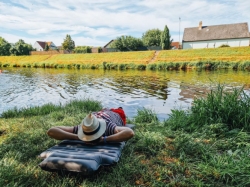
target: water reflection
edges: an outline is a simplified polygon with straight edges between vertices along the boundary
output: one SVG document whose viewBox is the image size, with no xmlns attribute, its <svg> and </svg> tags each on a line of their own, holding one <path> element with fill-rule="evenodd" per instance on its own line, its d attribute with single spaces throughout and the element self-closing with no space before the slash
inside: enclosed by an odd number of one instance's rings
<svg viewBox="0 0 250 187">
<path fill-rule="evenodd" d="M 95 99 L 101 101 L 104 107 L 116 107 L 120 106 L 124 107 L 129 117 L 135 116 L 137 109 L 143 107 L 150 108 L 156 111 L 161 119 L 166 118 L 173 108 L 181 108 L 185 109 L 191 106 L 194 96 L 200 96 L 205 95 L 212 88 L 216 86 L 218 82 L 226 85 L 229 90 L 236 86 L 241 86 L 245 85 L 245 89 L 249 91 L 250 80 L 249 77 L 250 73 L 246 71 L 234 71 L 230 70 L 214 71 L 170 71 L 166 72 L 162 71 L 136 71 L 132 70 L 124 71 L 84 70 L 52 69 L 16 68 L 5 68 L 0 75 L 0 114 L 4 111 L 15 107 L 20 108 L 32 106 L 42 105 L 46 103 L 63 104 L 73 99 L 86 98 Z"/>
</svg>

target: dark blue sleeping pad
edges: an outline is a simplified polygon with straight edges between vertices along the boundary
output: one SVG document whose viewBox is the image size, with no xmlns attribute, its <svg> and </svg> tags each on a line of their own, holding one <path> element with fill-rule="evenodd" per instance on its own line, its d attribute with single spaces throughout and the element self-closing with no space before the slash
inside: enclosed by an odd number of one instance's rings
<svg viewBox="0 0 250 187">
<path fill-rule="evenodd" d="M 118 162 L 121 155 L 121 151 L 125 145 L 125 142 L 113 143 L 109 143 L 105 144 L 101 143 L 96 145 L 89 145 L 80 140 L 63 140 L 63 141 L 41 153 L 39 156 L 40 158 L 44 159 L 39 165 L 43 170 L 48 171 L 59 171 L 76 172 L 81 173 L 84 175 L 90 175 L 99 169 L 100 166 L 110 165 L 114 165 Z M 127 127 L 133 128 L 135 126 L 131 124 L 126 124 Z"/>
</svg>

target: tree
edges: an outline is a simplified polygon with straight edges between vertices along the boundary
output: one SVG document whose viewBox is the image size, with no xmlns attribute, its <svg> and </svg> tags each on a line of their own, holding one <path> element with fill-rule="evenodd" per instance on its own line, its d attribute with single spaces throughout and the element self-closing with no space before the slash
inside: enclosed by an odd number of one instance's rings
<svg viewBox="0 0 250 187">
<path fill-rule="evenodd" d="M 0 37 L 0 56 L 9 56 L 10 55 L 10 51 L 9 51 L 11 47 L 11 44 L 7 42 L 4 38 Z"/>
<path fill-rule="evenodd" d="M 64 38 L 64 42 L 62 44 L 63 49 L 71 51 L 75 48 L 75 43 L 71 38 L 71 36 L 67 34 L 65 40 Z"/>
<path fill-rule="evenodd" d="M 143 46 L 143 43 L 141 39 L 130 36 L 120 36 L 122 37 L 117 37 L 115 41 L 109 46 L 112 48 L 116 48 L 120 50 L 120 51 L 124 51 L 129 50 L 134 51 L 138 49 L 138 48 Z"/>
<path fill-rule="evenodd" d="M 161 38 L 161 45 L 162 49 L 171 49 L 171 46 L 172 40 L 170 40 L 170 36 L 171 37 L 169 33 L 169 29 L 168 29 L 167 25 L 166 25 L 163 32 L 162 31 Z"/>
<path fill-rule="evenodd" d="M 161 37 L 162 31 L 158 29 L 152 29 L 147 31 L 142 35 L 142 39 L 144 46 L 160 46 L 161 44 Z"/>
<path fill-rule="evenodd" d="M 13 45 L 10 49 L 9 52 L 10 50 L 11 55 L 17 56 L 24 55 L 29 55 L 30 51 L 34 50 L 33 49 L 32 45 L 25 43 L 24 40 L 21 39 Z"/>
<path fill-rule="evenodd" d="M 49 47 L 47 43 L 45 45 L 44 51 L 48 51 L 49 49 Z"/>
<path fill-rule="evenodd" d="M 121 51 L 122 51 L 126 49 L 124 46 L 122 42 L 122 37 L 118 37 L 110 44 L 110 48 L 115 48 L 120 50 Z"/>
<path fill-rule="evenodd" d="M 138 49 L 136 48 L 143 46 L 142 40 L 131 36 L 122 36 L 122 41 L 124 48 L 128 48 L 126 49 L 134 51 Z"/>
</svg>

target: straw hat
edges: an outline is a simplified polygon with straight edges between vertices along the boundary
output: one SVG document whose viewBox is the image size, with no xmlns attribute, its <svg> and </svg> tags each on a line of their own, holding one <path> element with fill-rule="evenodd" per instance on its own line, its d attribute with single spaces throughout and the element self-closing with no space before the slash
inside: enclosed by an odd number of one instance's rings
<svg viewBox="0 0 250 187">
<path fill-rule="evenodd" d="M 85 117 L 80 125 L 79 124 L 78 131 L 78 136 L 80 140 L 85 141 L 92 141 L 97 139 L 103 135 L 106 129 L 106 123 L 104 119 L 100 119 L 95 116 L 94 115 L 90 113 Z"/>
</svg>

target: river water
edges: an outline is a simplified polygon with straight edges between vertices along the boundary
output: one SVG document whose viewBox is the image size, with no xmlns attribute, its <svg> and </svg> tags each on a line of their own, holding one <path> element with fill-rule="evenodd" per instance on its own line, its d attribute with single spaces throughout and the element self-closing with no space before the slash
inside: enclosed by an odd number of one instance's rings
<svg viewBox="0 0 250 187">
<path fill-rule="evenodd" d="M 65 104 L 71 100 L 88 98 L 97 100 L 101 102 L 103 106 L 108 108 L 120 106 L 124 108 L 128 117 L 131 118 L 137 114 L 137 110 L 143 108 L 147 108 L 156 112 L 161 121 L 167 118 L 172 109 L 188 109 L 191 105 L 194 97 L 199 96 L 204 96 L 211 89 L 216 87 L 219 83 L 224 84 L 226 89 L 230 90 L 234 87 L 240 87 L 244 86 L 245 92 L 250 92 L 250 71 L 235 71 L 231 70 L 209 71 L 202 70 L 202 71 L 193 70 L 183 71 L 151 71 L 125 70 L 127 71 L 111 70 L 107 71 L 103 70 L 86 70 L 64 69 L 6 68 L 2 68 L 0 75 L 0 114 L 5 111 L 15 108 L 23 108 L 35 106 L 40 106 L 47 103 L 60 104 Z"/>
</svg>

